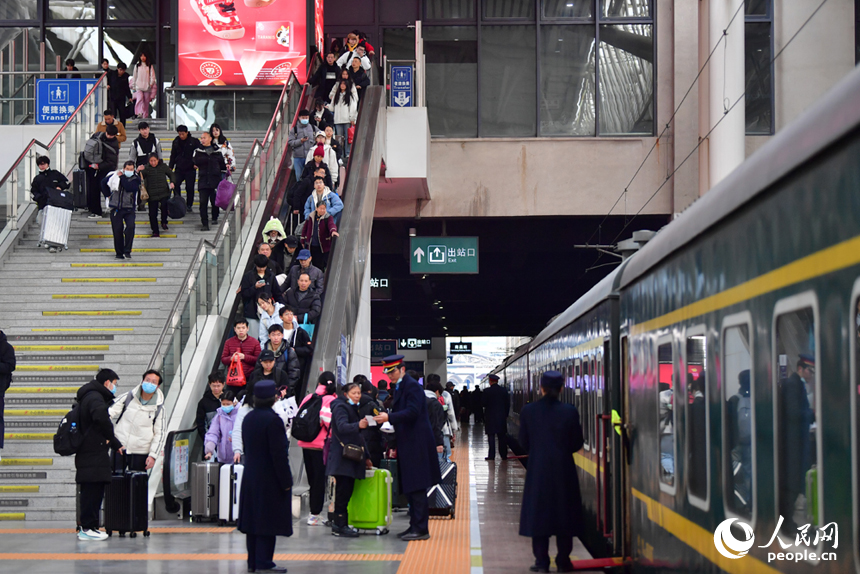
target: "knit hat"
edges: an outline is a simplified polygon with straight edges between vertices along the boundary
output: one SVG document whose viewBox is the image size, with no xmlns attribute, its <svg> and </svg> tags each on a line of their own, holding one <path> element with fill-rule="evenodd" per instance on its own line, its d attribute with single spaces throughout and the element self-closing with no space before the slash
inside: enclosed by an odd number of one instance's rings
<svg viewBox="0 0 860 574">
<path fill-rule="evenodd" d="M 325 156 L 324 147 L 321 143 L 320 145 L 317 145 L 313 153 L 314 156 L 324 157 Z"/>
</svg>

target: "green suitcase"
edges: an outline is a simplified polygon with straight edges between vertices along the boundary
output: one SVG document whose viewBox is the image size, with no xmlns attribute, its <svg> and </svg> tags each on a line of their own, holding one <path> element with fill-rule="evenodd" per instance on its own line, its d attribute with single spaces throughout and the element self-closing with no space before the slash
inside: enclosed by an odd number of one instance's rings
<svg viewBox="0 0 860 574">
<path fill-rule="evenodd" d="M 389 470 L 379 469 L 366 470 L 366 479 L 355 481 L 355 486 L 348 505 L 348 512 L 349 524 L 356 528 L 366 530 L 375 530 L 377 535 L 387 534 L 392 521 L 392 478 Z"/>
</svg>

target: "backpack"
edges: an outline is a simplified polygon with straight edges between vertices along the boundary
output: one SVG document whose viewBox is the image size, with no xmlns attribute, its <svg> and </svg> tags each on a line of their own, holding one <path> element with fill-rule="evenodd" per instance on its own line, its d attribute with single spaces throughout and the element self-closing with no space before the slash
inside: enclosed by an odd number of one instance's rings
<svg viewBox="0 0 860 574">
<path fill-rule="evenodd" d="M 81 414 L 79 402 L 75 402 L 70 411 L 64 416 L 59 425 L 56 433 L 53 438 L 54 450 L 55 453 L 62 456 L 70 456 L 76 454 L 82 443 L 85 435 L 81 430 Z"/>
<path fill-rule="evenodd" d="M 737 438 L 738 444 L 748 445 L 751 444 L 751 402 L 750 397 L 740 395 L 737 405 Z"/>
<path fill-rule="evenodd" d="M 104 141 L 99 137 L 100 131 L 89 138 L 86 142 L 84 147 L 83 156 L 86 161 L 91 164 L 100 164 L 103 162 L 104 154 Z"/>
<path fill-rule="evenodd" d="M 176 195 L 167 201 L 168 214 L 171 219 L 182 219 L 187 213 L 187 207 L 186 200 L 181 197 Z"/>
<path fill-rule="evenodd" d="M 321 428 L 320 415 L 323 403 L 322 396 L 314 393 L 299 409 L 294 418 L 292 423 L 291 432 L 292 437 L 300 441 L 307 442 L 311 442 L 317 438 Z"/>
<path fill-rule="evenodd" d="M 118 424 L 125 413 L 129 405 L 134 398 L 133 391 L 129 391 L 126 395 L 121 412 L 114 424 L 115 427 Z M 163 409 L 163 404 L 157 406 L 156 412 L 153 418 L 153 427 L 159 416 Z"/>
</svg>

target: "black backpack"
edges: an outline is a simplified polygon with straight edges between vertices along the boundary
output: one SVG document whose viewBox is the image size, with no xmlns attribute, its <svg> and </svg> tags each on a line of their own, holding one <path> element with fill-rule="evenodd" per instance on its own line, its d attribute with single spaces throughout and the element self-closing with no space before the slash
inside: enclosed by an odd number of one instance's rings
<svg viewBox="0 0 860 574">
<path fill-rule="evenodd" d="M 60 422 L 56 433 L 53 438 L 54 449 L 55 453 L 64 456 L 70 456 L 76 454 L 83 441 L 85 433 L 81 428 L 81 414 L 79 402 L 75 402 L 71 409 Z"/>
<path fill-rule="evenodd" d="M 323 400 L 321 395 L 314 393 L 300 408 L 292 421 L 291 432 L 292 437 L 300 441 L 307 442 L 311 442 L 316 439 L 321 429 L 320 416 Z"/>
</svg>

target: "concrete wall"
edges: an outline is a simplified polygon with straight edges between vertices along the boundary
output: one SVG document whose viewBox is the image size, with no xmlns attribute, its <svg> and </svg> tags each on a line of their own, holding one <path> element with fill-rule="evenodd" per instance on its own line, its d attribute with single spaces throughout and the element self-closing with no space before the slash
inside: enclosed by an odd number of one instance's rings
<svg viewBox="0 0 860 574">
<path fill-rule="evenodd" d="M 63 125 L 26 125 L 20 126 L 2 125 L 0 129 L 0 139 L 3 143 L 5 153 L 0 155 L 0 178 L 4 175 L 13 164 L 30 141 L 34 138 L 47 146 Z"/>
</svg>

